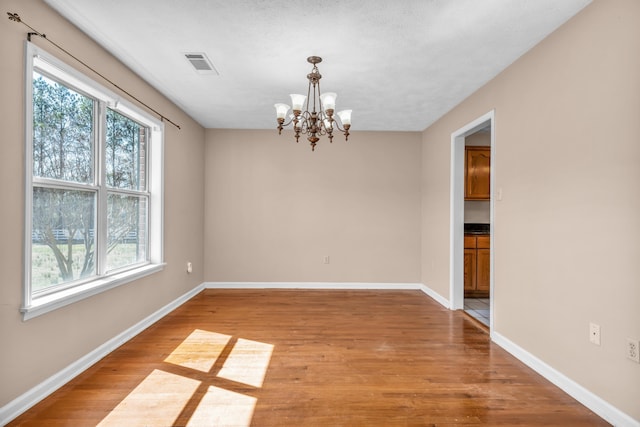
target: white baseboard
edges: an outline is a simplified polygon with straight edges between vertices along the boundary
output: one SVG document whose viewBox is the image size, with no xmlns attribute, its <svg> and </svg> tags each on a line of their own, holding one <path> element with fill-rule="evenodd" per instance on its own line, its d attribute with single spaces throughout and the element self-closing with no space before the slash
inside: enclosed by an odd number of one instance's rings
<svg viewBox="0 0 640 427">
<path fill-rule="evenodd" d="M 450 303 L 450 301 L 431 289 L 431 288 L 423 284 L 421 284 L 420 290 L 421 290 L 427 295 L 434 300 L 439 303 L 445 308 L 449 309 L 451 308 Z"/>
<path fill-rule="evenodd" d="M 446 308 L 450 307 L 448 300 L 440 295 L 424 284 L 418 283 L 377 283 L 355 282 L 204 282 L 205 288 L 214 289 L 326 289 L 349 290 L 420 290 Z"/>
<path fill-rule="evenodd" d="M 548 380 L 605 420 L 615 426 L 622 427 L 640 427 L 640 421 L 633 418 L 615 407 L 558 371 L 497 332 L 491 331 L 491 338 L 494 342 Z"/>
<path fill-rule="evenodd" d="M 354 282 L 205 282 L 203 287 L 213 289 L 333 289 L 354 290 L 358 289 L 367 290 L 383 290 L 388 289 L 403 290 L 412 289 L 416 290 L 423 286 L 419 283 L 376 283 Z"/>
<path fill-rule="evenodd" d="M 201 284 L 160 309 L 149 316 L 92 351 L 7 404 L 0 409 L 0 425 L 5 425 L 58 389 L 123 344 L 131 339 L 203 290 L 205 285 Z"/>
</svg>

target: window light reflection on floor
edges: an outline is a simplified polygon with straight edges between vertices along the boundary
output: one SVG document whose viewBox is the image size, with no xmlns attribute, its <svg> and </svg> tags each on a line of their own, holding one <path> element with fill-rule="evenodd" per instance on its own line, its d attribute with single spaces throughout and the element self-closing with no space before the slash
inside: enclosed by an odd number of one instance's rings
<svg viewBox="0 0 640 427">
<path fill-rule="evenodd" d="M 270 361 L 273 350 L 273 345 L 239 338 L 227 358 L 222 368 L 217 375 L 219 377 L 249 385 L 256 387 L 261 387 Z"/>
<path fill-rule="evenodd" d="M 213 386 L 210 386 L 205 396 L 204 396 L 188 422 L 187 427 L 218 426 L 250 426 L 257 399 L 254 397 L 245 395 Z"/>
<path fill-rule="evenodd" d="M 154 370 L 97 425 L 103 427 L 113 426 L 117 427 L 128 426 L 126 427 L 172 425 L 200 385 L 200 381 L 158 370 Z"/>
<path fill-rule="evenodd" d="M 167 363 L 166 370 L 155 369 L 137 386 L 100 422 L 99 426 L 125 426 L 173 425 L 179 417 L 188 415 L 183 412 L 188 404 L 191 409 L 197 404 L 190 416 L 187 426 L 212 425 L 250 427 L 257 398 L 215 386 L 217 378 L 228 380 L 258 388 L 262 386 L 274 350 L 274 345 L 240 338 L 234 341 L 232 336 L 203 330 L 195 329 L 163 361 Z M 166 371 L 176 371 L 175 365 L 209 375 L 198 375 L 195 371 L 192 376 L 202 381 Z M 204 395 L 200 394 L 205 390 L 200 388 L 203 384 L 208 386 Z M 215 365 L 223 354 L 228 356 Z M 216 373 L 216 368 L 221 363 L 222 367 Z"/>
<path fill-rule="evenodd" d="M 197 370 L 201 372 L 209 372 L 231 338 L 231 336 L 202 330 L 196 329 L 165 359 L 165 362 Z"/>
</svg>

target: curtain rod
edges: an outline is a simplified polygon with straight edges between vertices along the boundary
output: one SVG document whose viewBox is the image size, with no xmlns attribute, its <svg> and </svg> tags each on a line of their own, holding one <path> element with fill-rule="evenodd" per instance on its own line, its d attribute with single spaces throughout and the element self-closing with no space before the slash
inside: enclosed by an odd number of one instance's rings
<svg viewBox="0 0 640 427">
<path fill-rule="evenodd" d="M 17 23 L 21 23 L 30 29 L 32 31 L 27 33 L 27 40 L 31 43 L 31 37 L 34 35 L 41 37 L 66 54 L 80 63 L 119 90 L 124 93 L 160 117 L 161 121 L 166 121 L 175 126 L 176 128 L 181 129 L 180 126 L 139 99 L 90 66 L 50 39 L 46 37 L 46 35 L 38 31 L 23 21 L 17 13 L 13 13 L 7 12 L 8 19 Z"/>
</svg>

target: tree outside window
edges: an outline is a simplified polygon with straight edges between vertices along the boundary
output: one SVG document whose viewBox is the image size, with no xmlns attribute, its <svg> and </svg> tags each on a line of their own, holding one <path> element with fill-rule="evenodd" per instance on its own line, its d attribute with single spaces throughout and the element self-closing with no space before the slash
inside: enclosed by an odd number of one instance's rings
<svg viewBox="0 0 640 427">
<path fill-rule="evenodd" d="M 76 282 L 147 261 L 148 197 L 146 185 L 146 151 L 148 128 L 108 107 L 103 115 L 98 114 L 99 101 L 83 94 L 34 70 L 33 79 L 33 143 L 31 274 L 32 292 L 39 292 Z M 107 232 L 101 233 L 100 223 Z M 104 129 L 104 135 L 99 134 L 99 129 Z M 98 124 L 102 115 L 104 124 Z"/>
</svg>

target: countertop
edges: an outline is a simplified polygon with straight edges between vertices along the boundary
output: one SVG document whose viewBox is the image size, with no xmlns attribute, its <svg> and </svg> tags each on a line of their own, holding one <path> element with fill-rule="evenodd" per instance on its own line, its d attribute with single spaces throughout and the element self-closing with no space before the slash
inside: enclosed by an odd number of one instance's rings
<svg viewBox="0 0 640 427">
<path fill-rule="evenodd" d="M 469 235 L 490 235 L 490 224 L 476 223 L 464 223 L 464 234 Z"/>
</svg>

